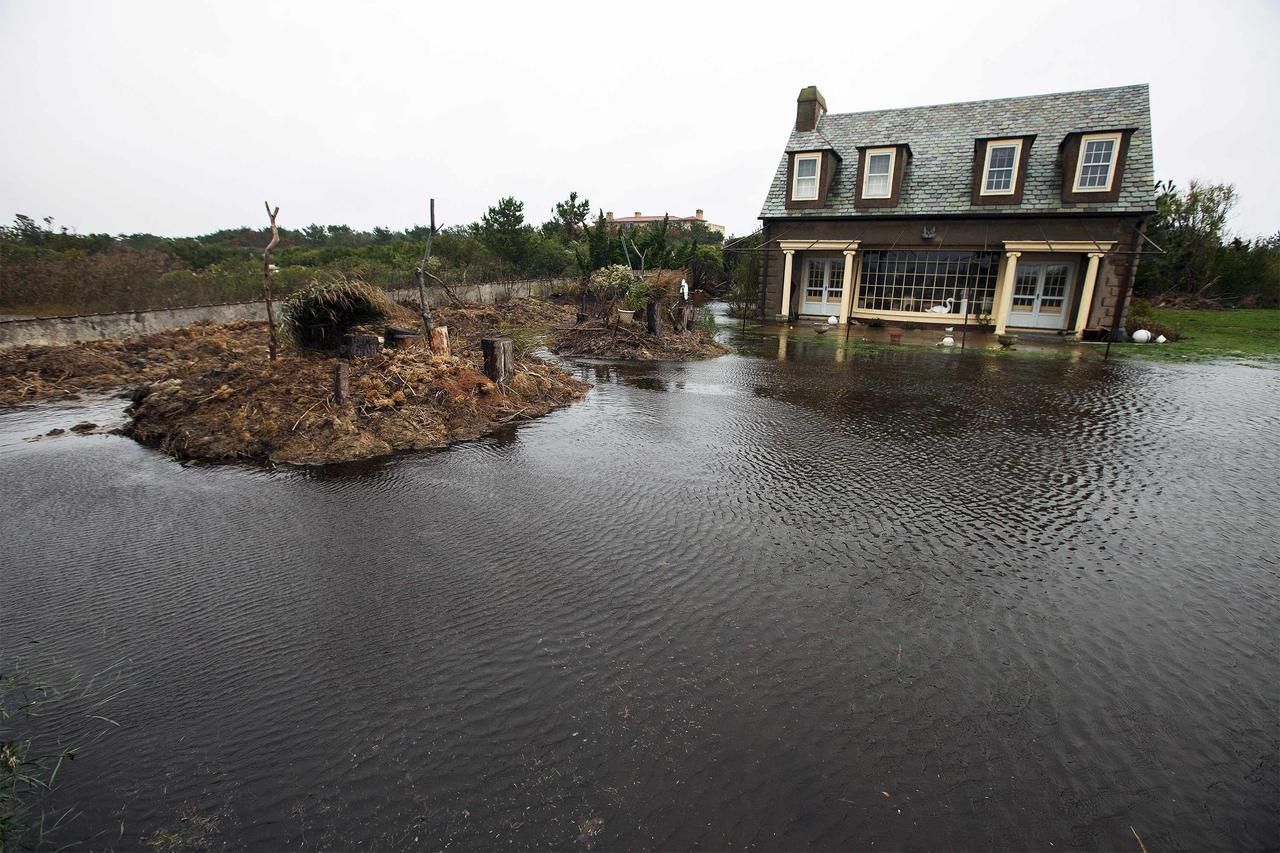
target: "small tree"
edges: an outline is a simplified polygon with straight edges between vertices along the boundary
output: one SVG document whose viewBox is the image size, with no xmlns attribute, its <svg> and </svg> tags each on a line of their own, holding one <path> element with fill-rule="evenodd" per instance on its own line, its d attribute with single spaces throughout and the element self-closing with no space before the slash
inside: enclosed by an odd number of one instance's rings
<svg viewBox="0 0 1280 853">
<path fill-rule="evenodd" d="M 586 221 L 589 215 L 590 201 L 586 199 L 579 201 L 576 191 L 570 193 L 567 199 L 554 205 L 552 212 L 561 232 L 567 241 L 571 242 L 576 239 L 580 231 L 584 229 Z"/>
<path fill-rule="evenodd" d="M 483 216 L 479 228 L 479 238 L 494 254 L 511 266 L 520 269 L 524 268 L 533 231 L 525 222 L 523 211 L 525 205 L 513 197 L 508 196 L 500 199 L 497 205 L 489 208 Z"/>
<path fill-rule="evenodd" d="M 271 251 L 279 242 L 279 233 L 277 227 L 278 206 L 273 210 L 268 201 L 263 203 L 269 216 L 271 231 L 271 238 L 263 253 L 263 294 L 267 311 L 269 330 L 269 360 L 274 361 L 277 356 L 278 349 L 277 326 L 274 314 L 272 295 L 271 280 L 273 269 L 271 262 Z"/>
</svg>

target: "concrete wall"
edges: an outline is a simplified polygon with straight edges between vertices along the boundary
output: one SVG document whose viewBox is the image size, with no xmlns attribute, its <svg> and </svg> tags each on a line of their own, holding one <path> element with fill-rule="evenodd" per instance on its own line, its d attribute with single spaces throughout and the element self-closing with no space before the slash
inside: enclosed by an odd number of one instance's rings
<svg viewBox="0 0 1280 853">
<path fill-rule="evenodd" d="M 203 322 L 224 323 L 243 320 L 266 320 L 265 309 L 261 302 L 251 302 L 67 317 L 0 319 L 0 348 L 28 345 L 61 345 L 77 341 L 132 337 Z M 464 302 L 492 304 L 496 301 L 531 296 L 545 296 L 552 292 L 568 290 L 576 281 L 572 279 L 551 279 L 547 280 L 450 286 L 454 293 Z M 428 288 L 428 298 L 432 305 L 450 305 L 449 297 L 441 287 Z M 416 302 L 418 295 L 416 289 L 387 290 L 392 299 Z"/>
</svg>

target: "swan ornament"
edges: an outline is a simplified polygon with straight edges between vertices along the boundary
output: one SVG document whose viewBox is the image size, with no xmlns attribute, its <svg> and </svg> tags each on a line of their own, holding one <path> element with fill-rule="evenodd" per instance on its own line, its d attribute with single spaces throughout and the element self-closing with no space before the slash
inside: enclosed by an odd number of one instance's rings
<svg viewBox="0 0 1280 853">
<path fill-rule="evenodd" d="M 948 297 L 944 302 L 944 304 L 939 304 L 931 306 L 927 310 L 928 313 L 951 313 L 954 302 L 954 298 Z"/>
</svg>

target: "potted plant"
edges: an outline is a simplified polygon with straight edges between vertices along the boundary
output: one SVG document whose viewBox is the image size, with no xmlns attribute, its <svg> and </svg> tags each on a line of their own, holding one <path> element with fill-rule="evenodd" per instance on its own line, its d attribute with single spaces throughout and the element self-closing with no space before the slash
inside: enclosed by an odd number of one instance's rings
<svg viewBox="0 0 1280 853">
<path fill-rule="evenodd" d="M 645 310 L 648 304 L 654 297 L 653 289 L 648 283 L 641 281 L 635 281 L 627 289 L 623 298 L 624 307 L 618 309 L 620 318 L 624 322 L 631 322 L 637 312 Z"/>
</svg>

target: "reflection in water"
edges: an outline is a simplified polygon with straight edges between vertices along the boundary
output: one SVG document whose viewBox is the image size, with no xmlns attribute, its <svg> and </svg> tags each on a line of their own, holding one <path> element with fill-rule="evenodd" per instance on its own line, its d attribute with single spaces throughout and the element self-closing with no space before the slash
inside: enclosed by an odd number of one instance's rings
<svg viewBox="0 0 1280 853">
<path fill-rule="evenodd" d="M 1228 365 L 1186 368 L 849 346 L 782 336 L 747 339 L 744 354 L 691 364 L 573 363 L 596 387 L 584 402 L 496 437 L 447 450 L 326 469 L 185 468 L 119 437 L 22 441 L 80 413 L 0 412 L 0 473 L 6 485 L 0 670 L 63 663 L 87 672 L 123 660 L 131 687 L 116 715 L 123 727 L 84 751 L 51 806 L 79 806 L 78 838 L 110 832 L 115 846 L 136 848 L 189 807 L 218 818 L 218 839 L 232 847 L 689 848 L 1126 848 L 1133 825 L 1150 848 L 1276 847 L 1277 511 L 1276 463 L 1278 372 Z"/>
</svg>

